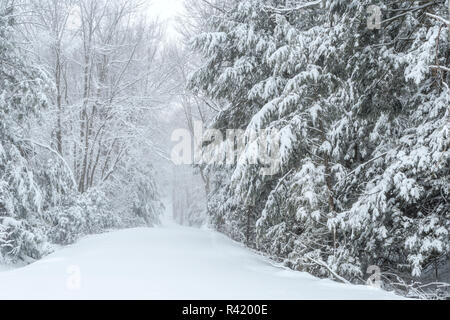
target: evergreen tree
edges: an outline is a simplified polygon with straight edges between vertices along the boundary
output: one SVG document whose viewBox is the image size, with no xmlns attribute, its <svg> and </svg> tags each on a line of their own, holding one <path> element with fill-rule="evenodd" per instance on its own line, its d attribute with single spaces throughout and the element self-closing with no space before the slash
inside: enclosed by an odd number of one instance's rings
<svg viewBox="0 0 450 320">
<path fill-rule="evenodd" d="M 393 271 L 405 278 L 421 276 L 421 270 L 432 264 L 448 261 L 450 208 L 447 200 L 449 196 L 449 111 L 448 70 L 443 66 L 449 65 L 448 32 L 445 23 L 428 15 L 445 16 L 449 1 L 428 2 L 424 4 L 402 1 L 387 5 L 380 1 L 289 1 L 244 0 L 239 2 L 230 10 L 213 16 L 210 20 L 210 31 L 197 37 L 194 45 L 206 58 L 205 65 L 192 76 L 191 86 L 226 106 L 212 126 L 223 131 L 233 128 L 244 129 L 248 134 L 276 128 L 279 133 L 281 171 L 274 175 L 262 176 L 258 167 L 243 160 L 232 166 L 210 165 L 209 172 L 214 177 L 209 202 L 209 211 L 217 228 L 235 238 L 283 260 L 291 267 L 343 281 L 361 281 L 369 265 L 376 265 L 385 271 Z M 380 30 L 369 29 L 367 23 L 367 9 L 373 4 L 378 5 L 384 15 Z M 246 147 L 240 159 L 249 159 L 253 149 Z"/>
<path fill-rule="evenodd" d="M 0 8 L 0 261 L 26 257 L 39 258 L 44 249 L 45 239 L 44 233 L 39 227 L 39 222 L 42 218 L 42 208 L 44 195 L 35 178 L 34 173 L 30 166 L 29 160 L 32 156 L 32 149 L 29 143 L 20 140 L 27 128 L 28 120 L 32 117 L 42 108 L 46 106 L 45 92 L 46 88 L 46 76 L 39 69 L 32 67 L 22 53 L 18 50 L 13 38 L 15 21 L 12 8 L 2 4 Z"/>
</svg>

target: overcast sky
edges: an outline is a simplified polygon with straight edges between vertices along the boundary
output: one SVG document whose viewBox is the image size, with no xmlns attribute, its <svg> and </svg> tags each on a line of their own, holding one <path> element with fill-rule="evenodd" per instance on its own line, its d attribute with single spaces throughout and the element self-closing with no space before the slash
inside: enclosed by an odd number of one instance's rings
<svg viewBox="0 0 450 320">
<path fill-rule="evenodd" d="M 168 32 L 170 36 L 177 32 L 173 29 L 173 19 L 183 11 L 183 0 L 149 0 L 151 3 L 149 10 L 149 14 L 152 16 L 158 16 L 162 20 L 166 20 L 168 24 Z"/>
</svg>

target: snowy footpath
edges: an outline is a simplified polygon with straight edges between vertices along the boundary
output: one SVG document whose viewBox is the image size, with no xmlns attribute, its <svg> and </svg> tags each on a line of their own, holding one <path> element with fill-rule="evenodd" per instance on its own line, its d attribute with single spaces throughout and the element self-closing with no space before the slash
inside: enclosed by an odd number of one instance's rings
<svg viewBox="0 0 450 320">
<path fill-rule="evenodd" d="M 74 245 L 62 248 L 41 260 L 25 267 L 0 272 L 0 299 L 395 299 L 399 298 L 391 293 L 365 286 L 354 286 L 337 283 L 330 280 L 320 280 L 306 273 L 291 271 L 275 265 L 269 260 L 254 253 L 214 231 L 182 227 L 167 223 L 163 227 L 130 229 L 85 237 Z"/>
</svg>

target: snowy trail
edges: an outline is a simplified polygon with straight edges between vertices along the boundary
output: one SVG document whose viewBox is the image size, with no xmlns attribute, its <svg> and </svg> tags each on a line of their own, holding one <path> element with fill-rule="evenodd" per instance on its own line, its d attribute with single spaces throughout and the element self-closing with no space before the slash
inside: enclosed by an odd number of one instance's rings
<svg viewBox="0 0 450 320">
<path fill-rule="evenodd" d="M 266 259 L 250 251 L 220 234 L 213 231 L 182 227 L 166 223 L 164 227 L 130 229 L 86 237 L 75 244 L 61 249 L 37 262 L 22 268 L 0 272 L 0 299 L 203 299 L 395 299 L 399 297 L 387 292 L 364 286 L 353 286 L 341 284 L 328 280 L 320 280 L 306 273 L 290 271 L 273 265 Z"/>
</svg>

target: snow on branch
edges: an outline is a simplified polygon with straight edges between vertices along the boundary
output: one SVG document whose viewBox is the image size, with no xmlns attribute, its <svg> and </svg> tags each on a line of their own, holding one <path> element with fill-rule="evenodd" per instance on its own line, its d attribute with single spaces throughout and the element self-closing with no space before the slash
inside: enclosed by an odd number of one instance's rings
<svg viewBox="0 0 450 320">
<path fill-rule="evenodd" d="M 448 72 L 450 72 L 450 68 L 444 66 L 436 65 L 431 65 L 430 68 L 433 69 L 438 69 Z"/>
<path fill-rule="evenodd" d="M 346 284 L 350 284 L 350 282 L 344 278 L 340 276 L 335 272 L 331 269 L 331 267 L 321 260 L 316 260 L 310 257 L 306 256 L 309 260 L 325 268 L 337 279 L 342 282 Z"/>
<path fill-rule="evenodd" d="M 386 152 L 382 154 L 369 160 L 366 162 L 361 164 L 355 169 L 346 175 L 346 178 L 355 173 L 359 170 L 366 166 L 367 165 L 383 157 L 389 153 L 390 152 Z"/>
<path fill-rule="evenodd" d="M 265 8 L 276 13 L 282 14 L 285 13 L 289 13 L 291 12 L 300 10 L 305 9 L 316 6 L 322 3 L 324 1 L 322 0 L 318 0 L 313 2 L 305 3 L 303 4 L 293 8 L 277 8 L 270 6 L 265 6 Z"/>
<path fill-rule="evenodd" d="M 426 14 L 426 15 L 441 22 L 445 24 L 450 28 L 450 21 L 443 18 L 439 16 L 433 14 L 427 13 Z"/>
<path fill-rule="evenodd" d="M 388 19 L 384 20 L 381 22 L 382 24 L 389 23 L 397 19 L 407 15 L 413 12 L 421 10 L 426 8 L 430 6 L 432 6 L 436 4 L 436 2 L 430 2 L 420 6 L 416 7 L 407 9 L 406 12 L 403 13 Z"/>
<path fill-rule="evenodd" d="M 227 12 L 223 9 L 214 4 L 207 0 L 201 0 L 201 1 L 214 9 L 215 9 L 223 13 L 225 13 Z"/>
<path fill-rule="evenodd" d="M 30 143 L 46 149 L 48 150 L 57 156 L 62 162 L 70 174 L 70 177 L 75 188 L 77 185 L 77 183 L 75 177 L 71 168 L 68 164 L 66 160 L 60 155 L 60 153 L 49 146 L 38 142 L 31 139 L 21 139 L 21 141 L 29 142 Z"/>
</svg>

